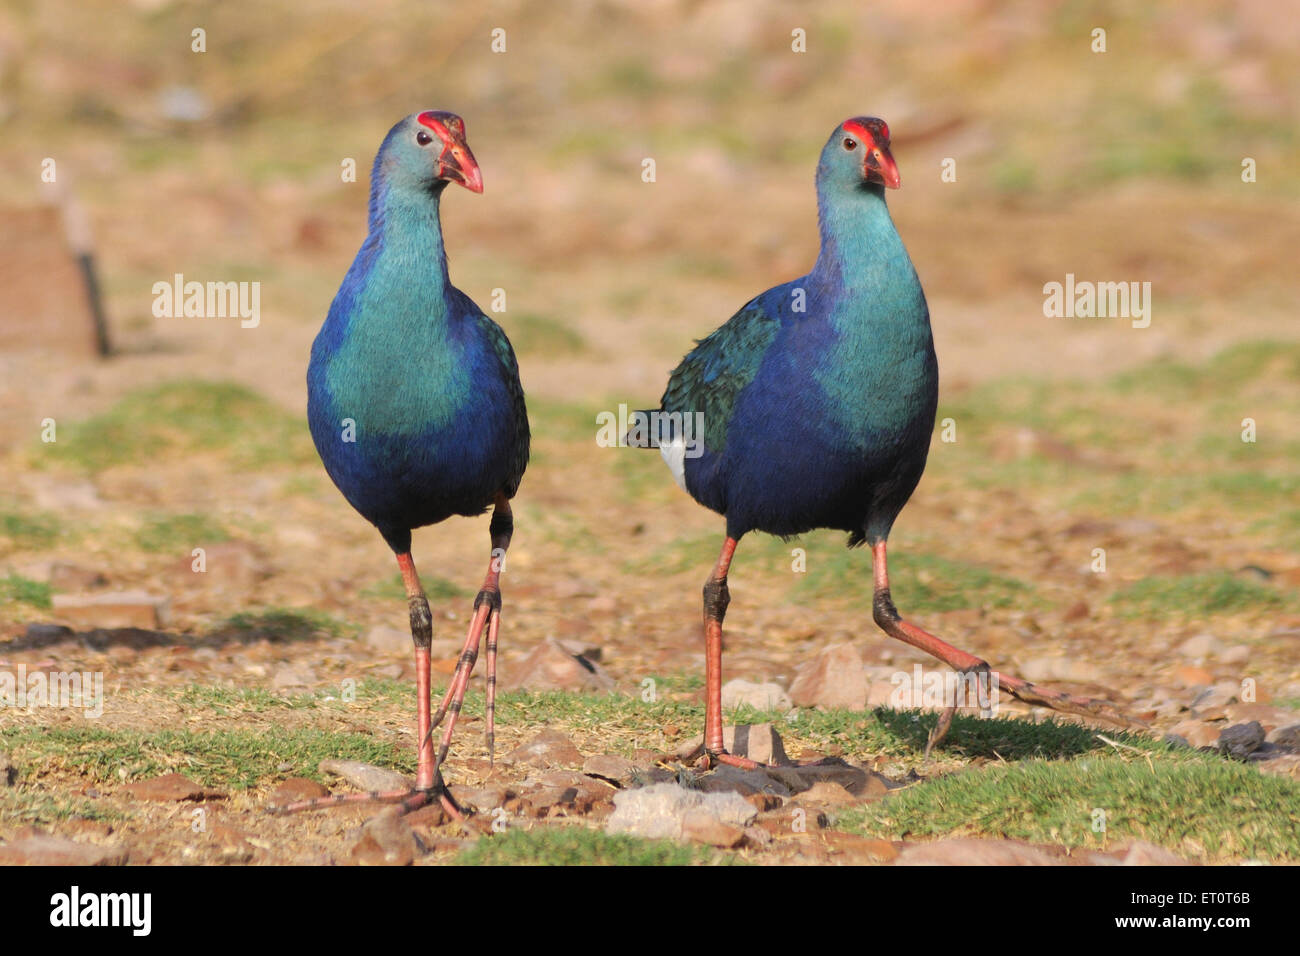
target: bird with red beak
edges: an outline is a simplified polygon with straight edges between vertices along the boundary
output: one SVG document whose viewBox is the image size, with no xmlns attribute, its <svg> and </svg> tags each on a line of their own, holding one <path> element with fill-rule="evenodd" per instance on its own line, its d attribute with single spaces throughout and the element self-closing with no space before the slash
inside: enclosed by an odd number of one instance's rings
<svg viewBox="0 0 1300 956">
<path fill-rule="evenodd" d="M 308 418 L 315 445 L 330 477 L 352 507 L 375 526 L 393 552 L 406 593 L 415 660 L 417 775 L 413 790 L 323 798 L 283 808 L 302 809 L 356 799 L 398 800 L 409 810 L 437 799 L 453 817 L 461 814 L 440 774 L 484 634 L 486 639 L 485 727 L 489 754 L 493 748 L 496 662 L 502 607 L 501 576 L 513 529 L 511 505 L 529 458 L 529 427 L 516 358 L 504 331 L 450 281 L 439 214 L 442 192 L 453 181 L 478 194 L 483 191 L 482 175 L 467 142 L 464 120 L 449 111 L 424 111 L 407 116 L 391 128 L 377 154 L 372 173 L 368 233 L 340 287 L 313 347 L 308 370 Z M 432 712 L 430 651 L 434 618 L 412 557 L 412 531 L 457 516 L 475 517 L 490 510 L 488 569 L 474 604 L 461 659 L 436 713 Z M 432 733 L 447 718 L 439 741 Z"/>
</svg>

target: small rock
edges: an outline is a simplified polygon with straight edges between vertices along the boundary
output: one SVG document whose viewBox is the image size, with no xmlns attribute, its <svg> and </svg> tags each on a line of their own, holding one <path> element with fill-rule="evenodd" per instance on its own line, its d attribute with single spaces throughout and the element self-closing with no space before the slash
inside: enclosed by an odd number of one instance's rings
<svg viewBox="0 0 1300 956">
<path fill-rule="evenodd" d="M 784 712 L 789 711 L 793 705 L 789 696 L 780 685 L 773 683 L 756 683 L 741 679 L 733 679 L 725 684 L 720 691 L 723 710 L 730 710 L 743 705 L 762 711 L 774 710 Z"/>
<path fill-rule="evenodd" d="M 1026 661 L 1022 668 L 1025 679 L 1032 681 L 1072 681 L 1089 682 L 1098 680 L 1100 676 L 1099 668 L 1085 660 L 1062 656 L 1040 656 Z"/>
<path fill-rule="evenodd" d="M 687 809 L 681 816 L 681 839 L 727 849 L 738 847 L 746 839 L 746 828 L 723 822 L 706 809 Z"/>
<path fill-rule="evenodd" d="M 360 837 L 350 851 L 351 860 L 358 865 L 379 865 L 402 866 L 410 865 L 422 848 L 398 806 L 383 811 L 365 824 Z"/>
<path fill-rule="evenodd" d="M 1285 727 L 1280 727 L 1268 733 L 1266 740 L 1284 750 L 1295 752 L 1300 752 L 1300 724 L 1295 724 Z M 0 783 L 4 778 L 0 777 Z"/>
<path fill-rule="evenodd" d="M 1218 748 L 1227 755 L 1236 759 L 1244 760 L 1265 742 L 1265 731 L 1258 721 L 1230 726 L 1223 730 L 1218 739 Z"/>
<path fill-rule="evenodd" d="M 570 654 L 556 639 L 548 638 L 538 645 L 516 669 L 512 667 L 503 684 L 503 689 L 608 691 L 614 689 L 614 682 L 599 664 L 581 655 Z"/>
<path fill-rule="evenodd" d="M 1219 663 L 1226 664 L 1240 664 L 1246 662 L 1250 657 L 1253 652 L 1249 646 L 1239 644 L 1224 649 L 1216 658 Z"/>
<path fill-rule="evenodd" d="M 1236 702 L 1240 688 L 1237 683 L 1230 681 L 1221 681 L 1201 691 L 1192 702 L 1191 709 L 1192 715 L 1200 719 L 1223 719 L 1226 715 L 1226 709 L 1229 704 Z"/>
<path fill-rule="evenodd" d="M 844 643 L 827 646 L 812 659 L 800 665 L 788 695 L 796 706 L 806 707 L 839 708 L 861 711 L 866 705 L 869 683 L 861 653 L 855 645 Z"/>
<path fill-rule="evenodd" d="M 474 788 L 455 784 L 450 789 L 452 796 L 457 803 L 479 813 L 487 813 L 504 806 L 507 801 L 516 795 L 516 789 L 502 785 Z"/>
<path fill-rule="evenodd" d="M 1203 666 L 1189 665 L 1183 665 L 1176 668 L 1174 675 L 1179 682 L 1188 687 L 1200 687 L 1210 685 L 1213 681 L 1213 674 Z"/>
<path fill-rule="evenodd" d="M 156 629 L 167 624 L 169 602 L 167 598 L 149 594 L 143 591 L 126 591 L 122 592 L 98 593 L 53 594 L 52 608 L 58 616 L 75 624 L 104 628 L 127 628 Z"/>
<path fill-rule="evenodd" d="M 1130 846 L 1122 860 L 1121 866 L 1185 866 L 1194 865 L 1166 848 L 1143 841 L 1135 841 Z"/>
<path fill-rule="evenodd" d="M 583 657 L 592 662 L 599 662 L 603 655 L 603 650 L 600 645 L 588 641 L 570 638 L 557 638 L 556 640 L 560 647 L 572 655 Z"/>
<path fill-rule="evenodd" d="M 784 778 L 793 777 L 796 790 L 804 790 L 822 782 L 836 782 L 858 798 L 870 798 L 879 796 L 901 785 L 879 773 L 854 766 L 839 758 L 826 758 L 816 763 L 790 768 L 782 768 L 779 772 Z"/>
<path fill-rule="evenodd" d="M 55 836 L 39 833 L 0 846 L 0 865 L 73 866 L 110 866 L 123 865 L 127 862 L 128 852 L 125 848 L 115 845 L 102 846 L 85 844 Z"/>
<path fill-rule="evenodd" d="M 900 856 L 900 849 L 892 841 L 866 837 L 840 831 L 828 830 L 823 835 L 823 839 L 832 852 L 831 861 L 843 865 L 872 865 L 894 861 Z"/>
<path fill-rule="evenodd" d="M 540 768 L 559 767 L 580 767 L 585 760 L 570 738 L 555 730 L 546 729 L 529 741 L 511 751 L 504 759 L 514 763 L 521 763 Z"/>
<path fill-rule="evenodd" d="M 62 625 L 40 622 L 32 622 L 26 626 L 24 642 L 33 646 L 40 646 L 65 640 L 72 637 L 75 633 L 72 628 Z"/>
<path fill-rule="evenodd" d="M 320 762 L 318 766 L 319 772 L 332 774 L 340 777 L 359 790 L 367 792 L 407 790 L 413 786 L 413 780 L 397 772 L 356 761 L 335 759 L 328 759 Z"/>
<path fill-rule="evenodd" d="M 306 778 L 296 777 L 290 777 L 281 782 L 271 794 L 269 800 L 272 806 L 283 806 L 287 804 L 303 800 L 313 799 L 328 796 L 329 790 L 315 781 Z"/>
<path fill-rule="evenodd" d="M 753 725 L 723 726 L 723 745 L 725 750 L 733 755 L 747 758 L 763 764 L 785 765 L 790 761 L 784 750 L 783 743 L 772 723 Z M 703 753 L 703 736 L 699 735 L 684 741 L 675 751 L 676 758 L 683 762 L 689 762 Z"/>
<path fill-rule="evenodd" d="M 633 778 L 638 768 L 631 760 L 615 755 L 604 754 L 590 756 L 583 762 L 582 771 L 586 775 L 612 781 L 622 786 L 626 786 Z"/>
<path fill-rule="evenodd" d="M 167 802 L 174 801 L 201 801 L 207 799 L 222 799 L 225 795 L 217 791 L 206 790 L 198 784 L 177 773 L 168 773 L 158 777 L 123 785 L 122 790 L 138 799 Z"/>
<path fill-rule="evenodd" d="M 841 784 L 831 781 L 822 780 L 815 783 L 807 790 L 799 794 L 800 803 L 811 803 L 829 806 L 843 806 L 859 803 L 858 799 Z"/>
<path fill-rule="evenodd" d="M 414 649 L 410 633 L 393 627 L 380 625 L 372 628 L 365 634 L 363 641 L 366 646 L 379 654 L 401 655 L 410 655 Z"/>
<path fill-rule="evenodd" d="M 1277 776 L 1282 776 L 1300 780 L 1300 754 L 1294 753 L 1284 753 L 1282 755 L 1258 762 L 1254 764 L 1261 773 Z"/>
<path fill-rule="evenodd" d="M 1203 632 L 1188 639 L 1178 646 L 1178 652 L 1185 657 L 1196 659 L 1203 659 L 1216 653 L 1221 647 L 1220 642 L 1211 634 Z"/>
<path fill-rule="evenodd" d="M 318 682 L 319 678 L 311 668 L 301 665 L 287 665 L 277 668 L 271 683 L 272 690 L 277 692 L 306 690 Z"/>
<path fill-rule="evenodd" d="M 686 789 L 674 783 L 663 783 L 647 787 L 621 791 L 614 796 L 615 810 L 606 822 L 605 831 L 610 834 L 625 833 L 652 839 L 657 838 L 684 839 L 683 822 L 688 811 L 704 812 L 720 823 L 742 830 L 753 822 L 757 815 L 757 809 L 742 797 L 732 792 L 710 793 Z M 697 828 L 702 825 L 702 817 L 692 815 L 692 825 Z"/>
<path fill-rule="evenodd" d="M 1221 728 L 1201 720 L 1189 719 L 1176 724 L 1172 729 L 1171 733 L 1184 739 L 1193 747 L 1197 749 L 1214 746 L 1217 742 Z"/>
<path fill-rule="evenodd" d="M 908 709 L 904 707 L 895 707 L 895 693 L 900 687 L 890 680 L 871 680 L 869 685 L 866 705 L 867 709 L 873 709 L 877 707 L 886 707 L 892 709 Z"/>
<path fill-rule="evenodd" d="M 1257 720 L 1267 732 L 1291 725 L 1300 724 L 1300 714 L 1268 704 L 1254 702 L 1229 704 L 1225 709 L 1225 714 L 1230 723 L 1243 723 Z"/>
<path fill-rule="evenodd" d="M 903 866 L 1050 866 L 1063 865 L 1065 861 L 1045 848 L 1015 840 L 968 838 L 945 839 L 908 846 L 901 851 L 894 865 Z"/>
</svg>

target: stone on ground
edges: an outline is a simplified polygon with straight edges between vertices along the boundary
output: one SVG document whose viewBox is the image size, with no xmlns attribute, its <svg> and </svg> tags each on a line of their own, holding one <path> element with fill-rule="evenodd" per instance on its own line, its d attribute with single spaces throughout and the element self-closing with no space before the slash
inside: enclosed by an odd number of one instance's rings
<svg viewBox="0 0 1300 956">
<path fill-rule="evenodd" d="M 788 694 L 795 705 L 805 707 L 839 708 L 853 710 L 863 710 L 866 704 L 869 686 L 869 680 L 861 653 L 855 645 L 846 643 L 827 646 L 813 658 L 800 665 Z"/>
<path fill-rule="evenodd" d="M 610 834 L 627 834 L 652 839 L 699 839 L 702 843 L 735 835 L 727 827 L 743 832 L 757 817 L 757 809 L 742 797 L 732 792 L 708 793 L 687 789 L 673 783 L 662 783 L 638 789 L 621 791 L 614 796 L 615 810 L 606 822 L 605 831 Z"/>
</svg>

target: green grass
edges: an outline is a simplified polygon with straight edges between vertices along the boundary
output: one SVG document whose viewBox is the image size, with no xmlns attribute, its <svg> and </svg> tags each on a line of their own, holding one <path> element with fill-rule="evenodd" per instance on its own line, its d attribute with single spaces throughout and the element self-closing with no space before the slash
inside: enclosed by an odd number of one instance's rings
<svg viewBox="0 0 1300 956">
<path fill-rule="evenodd" d="M 102 415 L 60 426 L 57 442 L 37 445 L 30 457 L 34 465 L 59 464 L 93 474 L 113 466 L 145 463 L 152 459 L 205 452 L 221 454 L 234 468 L 258 468 L 280 464 L 308 464 L 316 458 L 305 421 L 243 386 L 231 383 L 187 381 L 134 390 Z"/>
<path fill-rule="evenodd" d="M 951 774 L 904 790 L 881 802 L 841 814 L 838 826 L 873 836 L 915 839 L 954 835 L 1007 837 L 1064 846 L 1097 848 L 1132 839 L 1147 840 L 1192 858 L 1214 861 L 1242 858 L 1282 862 L 1300 861 L 1300 785 L 1287 779 L 1263 776 L 1254 768 L 1213 757 L 1160 755 L 1150 759 L 1106 754 L 1056 761 L 1033 760 Z M 1093 832 L 1094 809 L 1105 810 L 1105 834 Z"/>
<path fill-rule="evenodd" d="M 231 616 L 215 626 L 209 633 L 217 636 L 246 640 L 264 638 L 271 641 L 280 641 L 339 636 L 355 630 L 322 612 L 311 609 L 295 609 L 271 608 L 254 612 L 242 612 Z"/>
<path fill-rule="evenodd" d="M 56 542 L 63 533 L 64 529 L 58 517 L 52 514 L 9 511 L 2 511 L 0 515 L 0 539 L 5 539 L 15 548 L 38 549 L 48 547 Z"/>
<path fill-rule="evenodd" d="M 27 787 L 0 790 L 0 821 L 12 821 L 23 824 L 42 825 L 71 820 L 87 820 L 115 823 L 127 819 L 126 814 L 91 799 L 77 796 L 62 796 Z"/>
<path fill-rule="evenodd" d="M 587 344 L 583 336 L 571 327 L 552 317 L 531 313 L 524 313 L 502 321 L 503 326 L 507 328 L 514 348 L 519 356 L 543 356 L 550 357 L 579 354 L 586 350 Z"/>
<path fill-rule="evenodd" d="M 1221 571 L 1180 577 L 1149 577 L 1123 588 L 1111 597 L 1111 601 L 1122 615 L 1129 617 L 1168 618 L 1175 617 L 1199 618 L 1207 615 L 1258 610 L 1269 610 L 1297 606 L 1297 594 L 1236 576 L 1229 572 Z"/>
<path fill-rule="evenodd" d="M 533 830 L 508 830 L 502 834 L 481 838 L 457 856 L 455 864 L 470 866 L 531 865 L 562 866 L 585 865 L 608 866 L 683 866 L 725 861 L 721 854 L 703 849 L 666 840 L 649 840 L 623 835 L 607 835 L 600 831 L 581 827 L 550 827 Z"/>
<path fill-rule="evenodd" d="M 194 547 L 201 547 L 229 540 L 231 535 L 221 524 L 210 517 L 202 514 L 181 514 L 177 515 L 156 515 L 147 517 L 135 536 L 136 543 L 142 550 L 150 552 L 169 552 L 189 554 Z"/>
<path fill-rule="evenodd" d="M 11 602 L 47 609 L 51 607 L 51 588 L 49 584 L 32 580 L 15 574 L 11 574 L 0 579 L 0 604 Z"/>
<path fill-rule="evenodd" d="M 398 754 L 390 743 L 362 734 L 267 726 L 208 732 L 185 730 L 107 730 L 73 727 L 35 727 L 0 731 L 0 746 L 10 754 L 23 779 L 31 781 L 56 771 L 71 772 L 97 783 L 117 785 L 176 771 L 203 786 L 243 790 L 270 783 L 286 775 L 278 768 L 284 763 L 293 764 L 292 774 L 323 781 L 317 765 L 323 759 L 351 759 L 391 767 L 403 772 L 415 772 L 414 754 Z"/>
</svg>

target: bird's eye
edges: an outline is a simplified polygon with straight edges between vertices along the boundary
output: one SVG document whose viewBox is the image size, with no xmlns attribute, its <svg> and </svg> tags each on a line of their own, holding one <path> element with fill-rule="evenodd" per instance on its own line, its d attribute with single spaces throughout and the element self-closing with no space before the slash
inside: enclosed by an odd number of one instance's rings
<svg viewBox="0 0 1300 956">
<path fill-rule="evenodd" d="M 843 142 L 844 148 L 849 151 L 855 150 L 858 144 L 852 137 L 846 137 Z"/>
<path fill-rule="evenodd" d="M 430 134 L 422 130 L 417 133 L 416 140 L 419 145 L 426 146 L 432 142 L 432 138 Z"/>
</svg>

